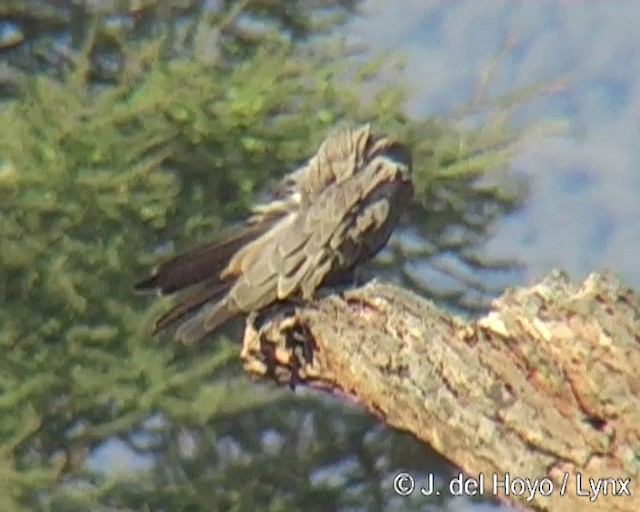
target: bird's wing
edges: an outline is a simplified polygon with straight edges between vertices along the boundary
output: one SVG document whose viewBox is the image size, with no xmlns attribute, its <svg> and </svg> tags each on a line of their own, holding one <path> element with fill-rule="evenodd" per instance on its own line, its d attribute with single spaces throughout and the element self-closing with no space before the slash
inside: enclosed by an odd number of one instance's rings
<svg viewBox="0 0 640 512">
<path fill-rule="evenodd" d="M 225 282 L 234 282 L 227 294 L 203 306 L 196 314 L 182 323 L 176 332 L 176 339 L 186 344 L 194 343 L 236 315 L 260 309 L 277 300 L 276 286 L 278 275 L 284 270 L 273 266 L 273 253 L 294 240 L 304 240 L 306 235 L 291 227 L 299 213 L 294 212 L 280 220 L 267 232 L 243 247 L 232 257 L 228 265 L 220 275 Z M 283 244 L 279 243 L 286 240 Z"/>
<path fill-rule="evenodd" d="M 336 207 L 324 212 L 312 206 L 311 208 L 294 213 L 282 220 L 267 233 L 241 249 L 232 259 L 222 275 L 226 279 L 236 278 L 235 282 L 227 294 L 219 300 L 203 306 L 198 313 L 185 321 L 176 332 L 176 338 L 187 345 L 196 342 L 237 314 L 259 310 L 279 300 L 285 299 L 296 293 L 304 276 L 310 273 L 311 268 L 323 263 L 323 269 L 315 269 L 316 275 L 325 274 L 329 271 L 330 255 L 327 251 L 329 237 L 340 225 L 340 215 Z"/>
<path fill-rule="evenodd" d="M 219 275 L 236 252 L 241 248 L 269 230 L 277 220 L 278 215 L 265 216 L 263 220 L 258 219 L 241 227 L 239 231 L 221 239 L 203 245 L 179 255 L 158 266 L 148 278 L 134 285 L 134 290 L 140 292 L 154 292 L 164 295 L 170 294 Z"/>
<path fill-rule="evenodd" d="M 359 262 L 372 256 L 387 242 L 399 214 L 408 204 L 407 198 L 398 196 L 397 191 L 404 186 L 398 183 L 397 167 L 410 165 L 409 160 L 382 153 L 344 181 L 330 185 L 307 207 L 278 222 L 268 233 L 246 246 L 233 257 L 222 275 L 235 276 L 237 280 L 223 299 L 204 307 L 202 311 L 181 326 L 175 335 L 185 343 L 197 341 L 235 315 L 262 309 L 275 302 L 299 294 L 309 300 L 331 273 L 353 268 Z"/>
<path fill-rule="evenodd" d="M 304 297 L 310 297 L 327 278 L 327 274 L 352 269 L 364 260 L 374 255 L 387 240 L 395 224 L 397 210 L 404 209 L 405 204 L 398 203 L 396 196 L 397 187 L 395 169 L 374 159 L 344 183 L 335 185 L 335 190 L 323 195 L 313 207 L 318 218 L 308 217 L 309 227 L 316 225 L 316 237 L 311 240 L 310 247 L 316 247 L 321 244 L 324 250 L 315 252 L 314 262 L 305 272 L 300 274 L 300 289 Z M 336 212 L 335 216 L 326 214 L 322 216 L 322 212 Z"/>
<path fill-rule="evenodd" d="M 400 144 L 381 135 L 371 135 L 368 124 L 358 130 L 344 131 L 342 137 L 328 137 L 316 156 L 317 167 L 310 166 L 296 175 L 298 179 L 286 194 L 265 205 L 254 208 L 253 215 L 238 234 L 181 255 L 159 267 L 150 278 L 137 285 L 138 290 L 155 289 L 163 293 L 169 293 L 201 282 L 200 288 L 182 299 L 158 321 L 157 331 L 197 311 L 177 329 L 176 338 L 188 343 L 198 340 L 237 314 L 258 310 L 296 294 L 310 299 L 318 287 L 332 274 L 353 267 L 362 260 L 372 256 L 386 241 L 395 224 L 395 211 L 403 207 L 393 196 L 397 165 L 410 166 L 410 153 Z M 305 191 L 315 194 L 306 201 L 300 201 Z"/>
<path fill-rule="evenodd" d="M 332 269 L 352 267 L 360 255 L 360 247 L 366 242 L 358 239 L 359 234 L 368 235 L 368 230 L 384 220 L 379 217 L 388 214 L 385 197 L 378 199 L 373 198 L 374 191 L 393 180 L 395 174 L 387 168 L 373 163 L 343 183 L 337 183 L 327 188 L 313 204 L 281 221 L 268 233 L 245 247 L 233 257 L 222 276 L 236 276 L 237 280 L 218 308 L 213 308 L 204 320 L 205 331 L 217 328 L 220 309 L 234 309 L 238 312 L 247 312 L 261 309 L 278 300 L 284 300 L 302 291 L 305 298 L 310 298 Z M 344 245 L 356 245 L 356 250 L 343 254 Z"/>
<path fill-rule="evenodd" d="M 171 309 L 156 320 L 154 325 L 153 334 L 156 334 L 200 309 L 205 303 L 221 298 L 230 288 L 233 283 L 232 281 L 221 281 L 216 277 L 212 277 L 198 286 L 195 290 L 191 289 L 182 297 L 175 302 Z"/>
</svg>

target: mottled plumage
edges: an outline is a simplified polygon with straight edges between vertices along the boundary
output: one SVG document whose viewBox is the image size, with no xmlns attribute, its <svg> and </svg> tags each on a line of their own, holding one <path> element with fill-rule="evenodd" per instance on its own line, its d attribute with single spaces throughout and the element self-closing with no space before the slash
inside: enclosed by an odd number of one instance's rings
<svg viewBox="0 0 640 512">
<path fill-rule="evenodd" d="M 406 160 L 411 166 L 409 150 L 397 141 L 382 134 L 372 133 L 370 125 L 366 124 L 357 128 L 345 127 L 334 129 L 321 144 L 317 153 L 302 167 L 284 178 L 276 189 L 280 194 L 284 191 L 289 192 L 288 197 L 296 193 L 300 204 L 305 204 L 311 201 L 327 188 L 330 184 L 343 181 L 362 168 L 363 164 L 375 155 L 386 151 L 389 155 L 395 149 L 405 154 L 396 155 L 399 159 Z"/>
<path fill-rule="evenodd" d="M 284 178 L 275 192 L 273 201 L 255 208 L 247 223 L 236 234 L 181 255 L 158 267 L 151 277 L 135 286 L 137 290 L 155 290 L 162 294 L 169 294 L 186 288 L 186 292 L 171 310 L 156 322 L 156 332 L 182 319 L 175 336 L 186 344 L 197 341 L 234 316 L 261 310 L 277 302 L 296 297 L 303 300 L 311 300 L 316 290 L 336 275 L 353 270 L 358 264 L 371 258 L 384 246 L 412 196 L 410 153 L 404 145 L 384 135 L 371 133 L 369 125 L 358 128 L 337 130 L 327 137 L 314 157 L 302 168 Z"/>
</svg>

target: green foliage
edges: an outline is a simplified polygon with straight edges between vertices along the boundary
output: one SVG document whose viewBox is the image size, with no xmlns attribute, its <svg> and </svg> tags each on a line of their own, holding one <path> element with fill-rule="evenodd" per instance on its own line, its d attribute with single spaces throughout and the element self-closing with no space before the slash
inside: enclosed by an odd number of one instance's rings
<svg viewBox="0 0 640 512">
<path fill-rule="evenodd" d="M 74 66 L 75 53 L 89 38 L 92 42 L 88 58 L 88 73 L 94 83 L 115 83 L 130 70 L 129 57 L 136 47 L 162 35 L 162 55 L 166 58 L 188 55 L 207 62 L 237 63 L 255 55 L 266 41 L 299 43 L 317 36 L 334 32 L 337 27 L 349 20 L 362 0 L 222 0 L 211 2 L 204 0 L 119 0 L 115 1 L 39 0 L 0 0 L 0 22 L 11 22 L 14 31 L 0 31 L 0 53 L 9 65 L 0 72 L 0 90 L 17 88 L 22 80 L 22 72 L 42 72 L 61 78 Z"/>
<path fill-rule="evenodd" d="M 17 84 L 12 98 L 0 104 L 0 108 L 0 150 L 0 509 L 7 512 L 30 510 L 89 510 L 101 504 L 117 510 L 332 510 L 361 506 L 374 510 L 390 498 L 390 487 L 381 484 L 393 468 L 432 469 L 434 463 L 410 440 L 376 427 L 373 420 L 349 408 L 305 395 L 284 393 L 247 382 L 236 365 L 237 345 L 224 336 L 180 354 L 166 338 L 158 342 L 149 338 L 150 320 L 164 304 L 153 307 L 131 294 L 131 284 L 159 258 L 168 241 L 183 249 L 240 217 L 262 188 L 311 155 L 330 127 L 343 120 L 369 121 L 396 133 L 413 145 L 418 198 L 404 230 L 423 241 L 421 249 L 410 249 L 399 236 L 378 268 L 426 293 L 435 294 L 412 277 L 406 262 L 452 253 L 474 269 L 492 266 L 474 255 L 495 219 L 518 206 L 521 197 L 506 178 L 487 180 L 489 171 L 503 169 L 518 135 L 499 122 L 487 122 L 479 129 L 463 129 L 446 119 L 411 120 L 404 112 L 405 93 L 401 85 L 385 85 L 379 72 L 389 58 L 350 57 L 342 40 L 298 42 L 333 25 L 316 25 L 303 15 L 305 1 L 292 13 L 258 1 L 248 13 L 279 21 L 281 31 L 296 37 L 270 37 L 248 44 L 239 36 L 221 41 L 222 58 L 211 60 L 194 51 L 166 52 L 173 29 L 121 40 L 124 64 L 108 86 L 97 75 L 94 49 L 108 39 L 90 15 L 78 28 L 85 35 L 65 69 L 31 67 Z M 111 476 L 88 470 L 85 459 L 106 440 L 116 438 L 153 460 L 152 469 Z M 233 8 L 229 2 L 223 16 L 198 14 L 193 32 L 229 21 Z M 58 11 L 28 10 L 4 2 L 14 18 L 53 15 Z M 340 479 L 313 481 L 320 468 L 333 475 L 348 462 L 352 463 Z M 148 2 L 147 26 L 157 28 L 160 2 Z M 334 25 L 356 2 L 334 2 Z M 440 298 L 459 304 L 463 291 Z M 365 87 L 372 91 L 368 102 L 359 96 Z M 43 24 L 53 30 L 58 25 L 47 17 Z M 247 51 L 233 53 L 233 44 Z M 463 232 L 457 241 L 449 232 Z"/>
</svg>

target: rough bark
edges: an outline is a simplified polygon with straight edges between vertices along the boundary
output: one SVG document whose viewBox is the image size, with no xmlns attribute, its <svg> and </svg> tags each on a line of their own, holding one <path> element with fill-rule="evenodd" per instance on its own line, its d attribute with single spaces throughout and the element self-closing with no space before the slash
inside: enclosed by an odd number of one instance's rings
<svg viewBox="0 0 640 512">
<path fill-rule="evenodd" d="M 242 355 L 248 373 L 285 384 L 300 384 L 351 395 L 390 426 L 409 432 L 451 461 L 471 478 L 484 474 L 483 493 L 531 510 L 572 511 L 576 510 L 639 511 L 640 507 L 640 308 L 639 296 L 610 275 L 591 274 L 579 287 L 572 284 L 562 272 L 554 271 L 543 281 L 529 288 L 508 290 L 493 304 L 490 313 L 476 321 L 465 321 L 440 310 L 429 301 L 391 285 L 372 283 L 360 288 L 319 298 L 315 304 L 295 307 L 295 312 L 272 314 L 258 331 L 248 321 Z M 518 495 L 522 480 L 538 492 L 526 488 L 522 497 L 493 491 L 494 477 L 503 482 L 507 473 Z M 597 500 L 590 482 L 601 485 Z M 620 483 L 628 480 L 629 497 Z"/>
</svg>

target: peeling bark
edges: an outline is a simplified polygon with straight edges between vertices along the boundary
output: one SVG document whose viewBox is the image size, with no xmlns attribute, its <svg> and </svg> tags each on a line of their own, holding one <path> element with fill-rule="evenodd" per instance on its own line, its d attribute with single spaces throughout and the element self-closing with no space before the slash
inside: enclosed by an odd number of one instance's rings
<svg viewBox="0 0 640 512">
<path fill-rule="evenodd" d="M 257 331 L 252 321 L 247 323 L 242 354 L 246 370 L 252 375 L 272 379 L 281 384 L 302 385 L 351 395 L 387 424 L 413 434 L 473 478 L 485 474 L 484 494 L 528 509 L 567 511 L 581 510 L 640 511 L 640 298 L 610 275 L 591 274 L 579 287 L 572 284 L 562 272 L 554 271 L 543 281 L 529 288 L 508 290 L 494 302 L 490 312 L 478 321 L 463 321 L 437 308 L 429 301 L 394 286 L 377 283 L 319 299 L 315 304 L 296 307 L 292 314 L 272 313 Z M 520 498 L 491 490 L 494 475 L 503 481 L 505 474 L 534 482 L 547 478 L 554 491 L 547 497 L 538 492 L 528 502 L 529 490 Z M 578 492 L 594 494 L 589 482 L 606 482 L 608 494 L 592 501 Z M 619 484 L 627 479 L 630 496 L 625 495 Z"/>
</svg>

